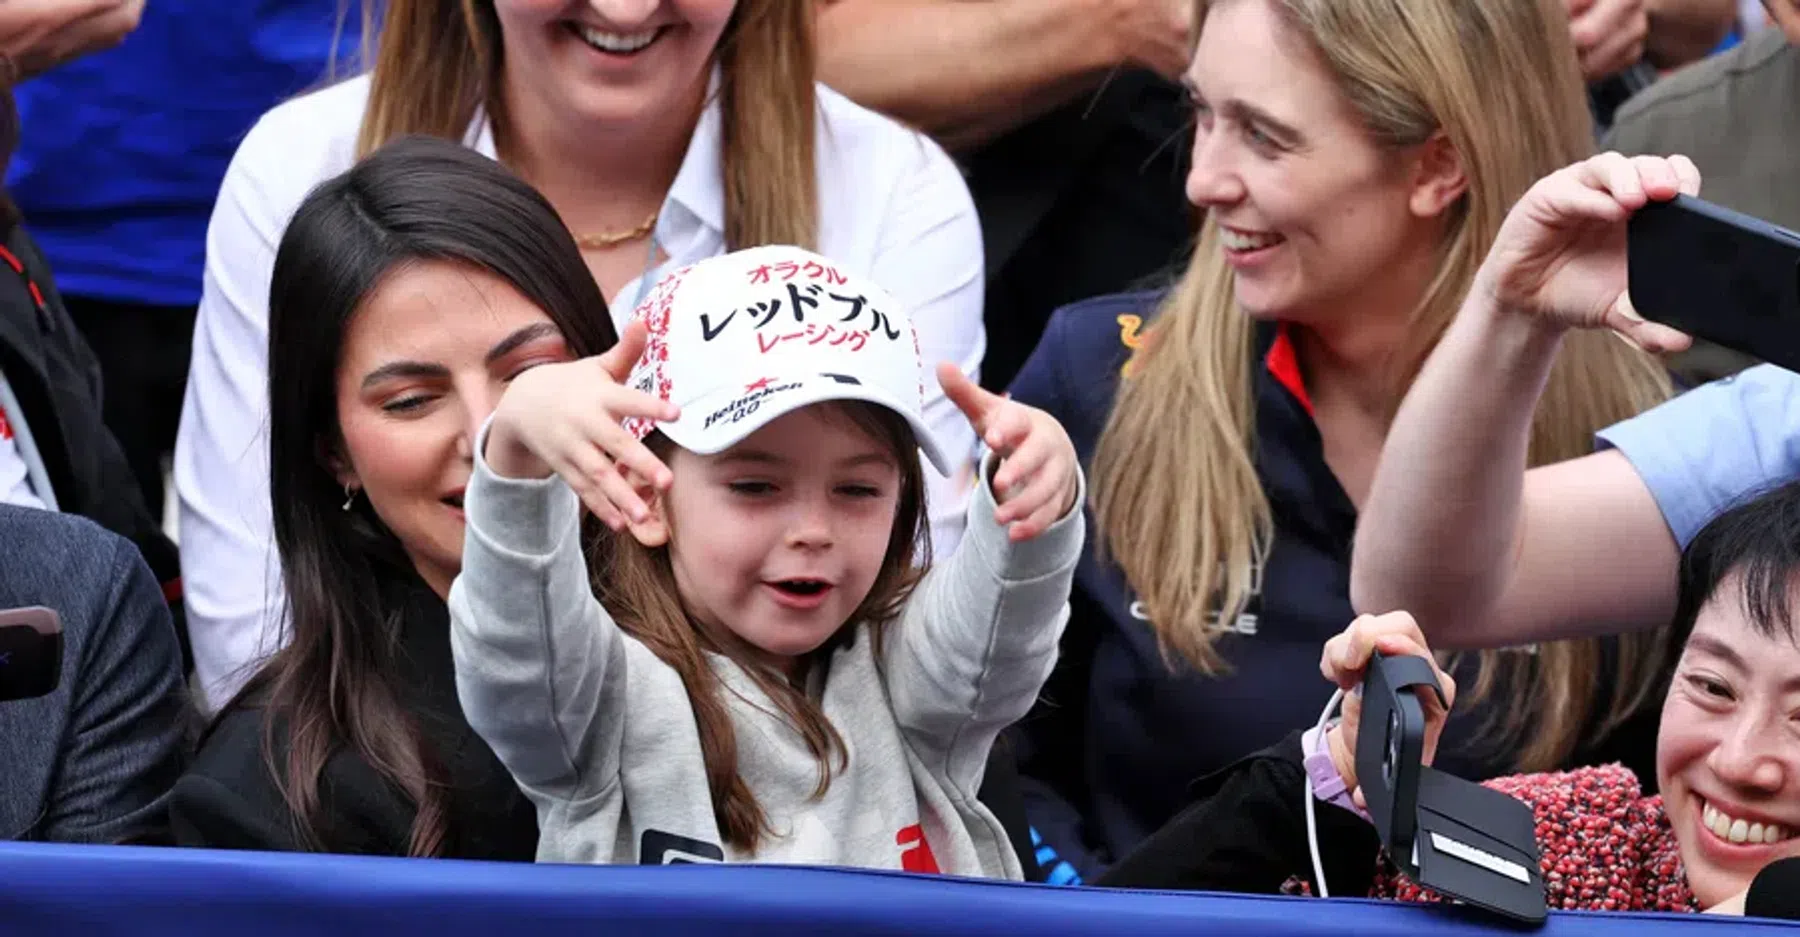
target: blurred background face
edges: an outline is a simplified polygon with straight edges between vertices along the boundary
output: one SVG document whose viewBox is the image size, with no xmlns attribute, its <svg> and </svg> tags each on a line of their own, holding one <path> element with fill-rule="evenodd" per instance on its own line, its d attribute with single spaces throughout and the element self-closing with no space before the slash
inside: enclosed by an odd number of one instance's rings
<svg viewBox="0 0 1800 937">
<path fill-rule="evenodd" d="M 337 375 L 338 418 L 343 447 L 339 479 L 354 488 L 399 540 L 425 582 L 443 595 L 459 570 L 464 526 L 462 499 L 472 468 L 473 438 L 512 379 L 531 366 L 570 358 L 561 333 L 547 316 L 505 281 L 486 272 L 441 262 L 421 262 L 396 269 L 371 293 L 348 325 Z"/>
<path fill-rule="evenodd" d="M 1726 578 L 1714 599 L 1702 609 L 1678 666 L 1665 704 L 1658 741 L 1657 772 L 1668 814 L 1694 894 L 1704 909 L 1747 889 L 1758 871 L 1774 859 L 1800 855 L 1800 707 L 1800 649 L 1791 640 L 1762 636 L 1745 617 L 1735 576 Z"/>
<path fill-rule="evenodd" d="M 736 0 L 493 0 L 501 27 L 505 80 L 513 96 L 534 96 L 568 119 L 629 126 L 671 111 L 696 109 L 707 85 L 713 53 L 736 6 Z"/>
<path fill-rule="evenodd" d="M 1338 320 L 1369 304 L 1367 293 L 1392 281 L 1391 271 L 1414 259 L 1433 255 L 1439 227 L 1417 216 L 1411 204 L 1418 182 L 1417 161 L 1375 145 L 1315 52 L 1286 28 L 1269 0 L 1225 0 L 1208 12 L 1187 81 L 1196 105 L 1195 153 L 1187 185 L 1188 198 L 1218 223 L 1222 250 L 1234 272 L 1237 301 L 1250 316 L 1310 323 Z"/>
</svg>

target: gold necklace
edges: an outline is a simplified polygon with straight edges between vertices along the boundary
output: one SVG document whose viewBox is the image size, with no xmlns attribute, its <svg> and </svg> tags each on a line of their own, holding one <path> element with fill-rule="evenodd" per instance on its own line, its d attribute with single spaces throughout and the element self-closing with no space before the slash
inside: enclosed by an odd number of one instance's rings
<svg viewBox="0 0 1800 937">
<path fill-rule="evenodd" d="M 635 228 L 620 232 L 607 232 L 599 234 L 581 235 L 577 237 L 577 243 L 583 250 L 605 249 L 644 238 L 651 233 L 658 219 L 660 210 L 651 213 L 645 221 Z"/>
</svg>

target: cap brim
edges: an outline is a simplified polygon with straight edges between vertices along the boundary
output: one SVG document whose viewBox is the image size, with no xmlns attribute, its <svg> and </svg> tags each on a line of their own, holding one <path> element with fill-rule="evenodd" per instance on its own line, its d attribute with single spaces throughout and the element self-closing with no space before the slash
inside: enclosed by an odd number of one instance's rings
<svg viewBox="0 0 1800 937">
<path fill-rule="evenodd" d="M 862 401 L 882 406 L 902 416 L 911 426 L 921 451 L 939 473 L 949 478 L 954 472 L 953 466 L 927 424 L 883 390 L 866 384 L 845 384 L 822 375 L 788 381 L 773 381 L 758 390 L 715 392 L 683 405 L 680 420 L 658 424 L 657 428 L 683 449 L 708 456 L 726 450 L 782 415 L 813 404 L 834 401 Z"/>
</svg>

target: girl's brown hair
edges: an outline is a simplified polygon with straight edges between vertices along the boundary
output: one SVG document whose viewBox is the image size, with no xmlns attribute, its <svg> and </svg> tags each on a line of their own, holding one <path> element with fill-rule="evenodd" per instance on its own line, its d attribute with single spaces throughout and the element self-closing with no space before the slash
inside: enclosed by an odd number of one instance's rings
<svg viewBox="0 0 1800 937">
<path fill-rule="evenodd" d="M 843 741 L 820 707 L 805 691 L 804 677 L 793 681 L 751 658 L 734 642 L 719 639 L 692 618 L 681 599 L 667 545 L 649 549 L 628 535 L 614 535 L 602 530 L 590 542 L 592 590 L 622 629 L 640 641 L 680 676 L 694 710 L 716 821 L 727 845 L 753 854 L 763 834 L 770 831 L 767 815 L 737 768 L 737 745 L 726 688 L 708 658 L 709 653 L 729 657 L 745 672 L 805 741 L 820 766 L 814 797 L 824 796 L 835 772 L 843 770 L 847 756 Z M 871 640 L 879 654 L 886 625 L 898 616 L 917 583 L 922 565 L 914 559 L 930 547 L 925 539 L 924 482 L 914 435 L 907 421 L 886 408 L 860 402 L 825 404 L 832 419 L 879 442 L 891 453 L 901 473 L 898 504 L 883 564 L 867 596 L 837 635 L 809 655 L 800 672 L 804 675 L 819 658 L 847 642 Z M 666 460 L 675 447 L 666 437 L 654 433 L 647 442 L 653 452 Z"/>
<path fill-rule="evenodd" d="M 715 54 L 721 79 L 718 93 L 722 107 L 722 169 L 726 247 L 730 251 L 769 243 L 815 247 L 818 222 L 815 141 L 817 106 L 811 0 L 740 0 L 722 35 Z M 498 88 L 503 65 L 500 26 L 491 0 L 365 0 L 363 8 L 364 58 L 372 62 L 369 99 L 358 139 L 359 158 L 398 136 L 425 134 L 460 142 L 480 108 L 499 124 L 506 120 Z"/>
</svg>

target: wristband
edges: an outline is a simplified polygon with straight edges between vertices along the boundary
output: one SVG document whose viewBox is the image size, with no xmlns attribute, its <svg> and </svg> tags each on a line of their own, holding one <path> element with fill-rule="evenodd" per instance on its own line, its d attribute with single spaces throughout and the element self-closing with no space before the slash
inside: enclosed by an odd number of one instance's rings
<svg viewBox="0 0 1800 937">
<path fill-rule="evenodd" d="M 1325 732 L 1318 727 L 1307 729 L 1300 740 L 1304 755 L 1303 766 L 1312 782 L 1314 798 L 1350 811 L 1372 822 L 1368 813 L 1354 803 L 1344 780 L 1333 761 L 1325 741 Z M 1337 725 L 1334 719 L 1330 726 Z"/>
</svg>

